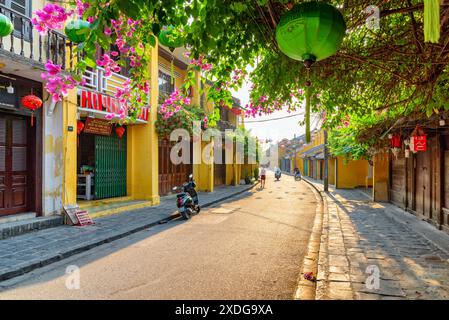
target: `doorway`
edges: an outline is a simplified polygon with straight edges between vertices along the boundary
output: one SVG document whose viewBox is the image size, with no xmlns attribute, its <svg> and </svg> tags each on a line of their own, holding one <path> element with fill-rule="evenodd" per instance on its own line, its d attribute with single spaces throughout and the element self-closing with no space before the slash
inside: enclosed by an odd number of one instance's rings
<svg viewBox="0 0 449 320">
<path fill-rule="evenodd" d="M 33 151 L 32 149 L 35 143 L 35 134 L 32 134 L 28 117 L 14 116 L 0 113 L 0 216 L 21 213 L 30 211 L 33 203 L 32 198 L 34 186 L 30 172 L 32 171 Z"/>
<path fill-rule="evenodd" d="M 109 136 L 98 135 L 87 133 L 83 133 L 79 136 L 78 163 L 79 172 L 78 177 L 78 198 L 82 199 L 86 199 L 85 194 L 87 194 L 85 187 L 87 179 L 89 175 L 91 189 L 90 193 L 95 200 L 127 196 L 127 145 L 126 132 L 120 139 L 114 132 Z"/>
</svg>

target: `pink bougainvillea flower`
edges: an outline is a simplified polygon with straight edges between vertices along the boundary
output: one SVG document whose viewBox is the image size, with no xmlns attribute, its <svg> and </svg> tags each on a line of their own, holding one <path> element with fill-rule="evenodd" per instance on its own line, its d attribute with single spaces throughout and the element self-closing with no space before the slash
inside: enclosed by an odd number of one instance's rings
<svg viewBox="0 0 449 320">
<path fill-rule="evenodd" d="M 75 0 L 76 6 L 76 11 L 79 16 L 82 17 L 82 16 L 86 10 L 90 7 L 90 4 L 81 0 Z"/>
<path fill-rule="evenodd" d="M 96 61 L 97 66 L 102 67 L 106 70 L 105 71 L 104 75 L 109 78 L 112 74 L 112 72 L 118 73 L 121 69 L 117 62 L 111 58 L 108 54 L 104 54 L 101 58 Z"/>
<path fill-rule="evenodd" d="M 47 72 L 41 75 L 42 79 L 46 81 L 45 88 L 51 96 L 54 103 L 55 102 L 62 101 L 63 97 L 67 96 L 69 91 L 75 88 L 78 83 L 73 77 L 69 75 L 65 75 L 60 72 L 56 74 L 56 70 L 60 70 L 61 66 L 52 64 L 50 61 L 46 66 L 47 68 Z"/>
<path fill-rule="evenodd" d="M 73 15 L 73 11 L 68 12 L 62 7 L 58 5 L 54 4 L 46 4 L 42 10 L 37 10 L 34 12 L 34 16 L 31 20 L 31 22 L 38 32 L 42 35 L 46 35 L 48 30 L 61 29 L 63 28 L 65 23 L 69 17 Z"/>
<path fill-rule="evenodd" d="M 61 73 L 62 69 L 63 68 L 59 65 L 53 64 L 53 63 L 50 59 L 45 65 L 45 69 L 46 69 L 49 75 L 54 76 L 60 73 Z"/>
</svg>

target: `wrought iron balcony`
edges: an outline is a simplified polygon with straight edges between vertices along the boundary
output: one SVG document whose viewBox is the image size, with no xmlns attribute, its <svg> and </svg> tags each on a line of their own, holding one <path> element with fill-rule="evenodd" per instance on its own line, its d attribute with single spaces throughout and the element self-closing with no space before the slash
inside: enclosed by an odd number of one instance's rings
<svg viewBox="0 0 449 320">
<path fill-rule="evenodd" d="M 68 59 L 67 55 L 72 58 L 73 49 L 73 45 L 64 34 L 53 30 L 48 31 L 47 35 L 41 36 L 31 23 L 31 18 L 16 11 L 0 3 L 0 13 L 8 17 L 13 22 L 14 30 L 10 36 L 0 38 L 0 54 L 14 59 L 18 56 L 32 64 L 38 64 L 43 66 L 46 62 L 50 60 L 54 63 L 61 64 L 63 69 L 67 69 L 67 63 L 72 64 L 72 59 Z"/>
</svg>

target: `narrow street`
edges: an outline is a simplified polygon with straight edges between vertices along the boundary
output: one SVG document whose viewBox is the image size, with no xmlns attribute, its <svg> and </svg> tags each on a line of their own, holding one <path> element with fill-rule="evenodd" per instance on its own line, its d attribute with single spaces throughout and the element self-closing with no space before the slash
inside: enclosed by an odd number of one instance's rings
<svg viewBox="0 0 449 320">
<path fill-rule="evenodd" d="M 317 202 L 310 186 L 303 182 L 295 182 L 292 177 L 284 176 L 277 183 L 269 172 L 266 187 L 263 191 L 256 187 L 250 195 L 241 195 L 206 209 L 189 221 L 177 220 L 142 231 L 16 278 L 0 283 L 0 299 L 224 299 L 293 299 L 313 224 Z M 70 290 L 65 286 L 70 276 L 66 272 L 68 266 L 80 267 L 80 289 Z"/>
</svg>

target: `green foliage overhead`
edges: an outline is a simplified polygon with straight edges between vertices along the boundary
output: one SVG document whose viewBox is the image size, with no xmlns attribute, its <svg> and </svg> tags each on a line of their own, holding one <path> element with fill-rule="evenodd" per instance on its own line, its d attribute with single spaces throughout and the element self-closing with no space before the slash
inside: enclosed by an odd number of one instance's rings
<svg viewBox="0 0 449 320">
<path fill-rule="evenodd" d="M 166 0 L 162 1 L 134 0 L 130 1 L 114 0 L 88 0 L 91 6 L 84 15 L 97 17 L 85 42 L 80 47 L 86 54 L 80 66 L 85 68 L 93 63 L 97 44 L 108 50 L 111 40 L 102 33 L 110 21 L 124 15 L 144 20 L 145 24 L 130 39 L 130 45 L 135 46 L 140 42 L 144 43 L 143 50 L 147 50 L 155 44 L 155 37 L 163 26 L 171 25 L 182 31 L 184 41 L 197 59 L 201 53 L 214 66 L 211 78 L 214 82 L 210 99 L 229 99 L 229 96 L 217 97 L 219 84 L 229 81 L 233 70 L 254 66 L 251 79 L 255 86 L 250 95 L 255 102 L 262 96 L 268 97 L 261 112 L 271 112 L 285 104 L 292 109 L 303 107 L 304 95 L 297 94 L 308 79 L 312 84 L 312 111 L 326 113 L 326 126 L 334 132 L 336 137 L 348 136 L 347 144 L 358 143 L 359 132 L 367 122 L 379 123 L 379 114 L 385 114 L 392 118 L 395 111 L 400 115 L 418 112 L 430 115 L 440 110 L 449 108 L 449 77 L 448 73 L 449 51 L 449 18 L 449 6 L 441 5 L 441 33 L 439 43 L 425 43 L 423 34 L 424 16 L 423 0 L 333 0 L 325 1 L 340 10 L 347 23 L 347 32 L 339 51 L 333 57 L 314 63 L 309 74 L 301 62 L 292 60 L 279 51 L 275 37 L 275 31 L 281 17 L 296 4 L 306 1 L 270 0 L 237 1 L 223 0 Z M 366 10 L 371 6 L 378 6 L 380 16 L 379 29 L 370 28 L 367 23 L 372 20 Z M 149 77 L 145 68 L 134 71 L 133 77 Z M 337 129 L 348 115 L 351 120 L 350 127 Z M 362 153 L 355 144 L 351 152 L 357 155 Z"/>
</svg>

